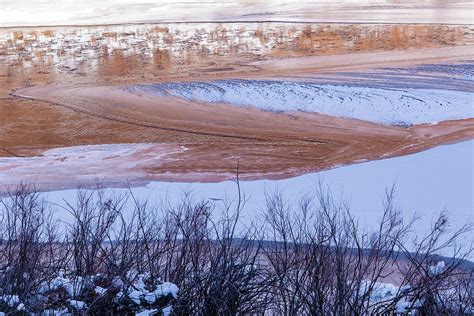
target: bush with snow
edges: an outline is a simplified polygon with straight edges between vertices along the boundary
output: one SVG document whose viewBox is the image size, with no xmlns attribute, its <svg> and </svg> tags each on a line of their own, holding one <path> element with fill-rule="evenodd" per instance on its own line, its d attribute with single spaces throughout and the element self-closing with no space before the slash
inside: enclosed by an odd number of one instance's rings
<svg viewBox="0 0 474 316">
<path fill-rule="evenodd" d="M 406 249 L 406 232 L 412 228 L 413 222 L 404 223 L 389 194 L 379 226 L 373 233 L 359 228 L 347 209 L 333 200 L 330 194 L 318 193 L 316 201 L 304 196 L 297 208 L 286 204 L 283 196 L 276 194 L 267 196 L 267 209 L 262 212 L 262 222 L 237 230 L 245 198 L 240 196 L 236 205 L 228 204 L 222 209 L 209 202 L 194 202 L 186 195 L 182 204 L 162 210 L 137 201 L 132 196 L 108 196 L 102 191 L 79 191 L 76 205 L 68 204 L 61 210 L 69 212 L 75 220 L 67 224 L 52 221 L 44 202 L 37 193 L 23 186 L 0 202 L 0 312 L 8 314 L 83 314 L 194 315 L 276 314 L 389 314 L 393 313 L 446 314 L 468 314 L 473 312 L 473 265 L 465 260 L 470 252 L 455 248 L 454 256 L 441 258 L 435 252 L 453 247 L 458 237 L 471 232 L 468 226 L 445 239 L 447 220 L 442 214 L 425 237 L 415 244 L 412 253 Z M 133 200 L 134 210 L 126 216 L 123 211 L 127 197 Z M 388 281 L 392 277 L 396 284 Z"/>
<path fill-rule="evenodd" d="M 57 276 L 48 281 L 43 281 L 38 288 L 28 295 L 24 295 L 23 302 L 18 295 L 8 295 L 0 296 L 0 309 L 6 312 L 19 311 L 27 311 L 27 305 L 30 312 L 42 312 L 46 311 L 50 314 L 65 314 L 79 312 L 87 312 L 102 313 L 114 311 L 118 313 L 139 313 L 143 311 L 160 310 L 171 311 L 171 304 L 178 296 L 178 287 L 171 282 L 151 281 L 147 274 L 127 273 L 123 281 L 120 276 L 106 278 L 101 275 L 87 276 L 77 276 L 61 271 Z"/>
</svg>

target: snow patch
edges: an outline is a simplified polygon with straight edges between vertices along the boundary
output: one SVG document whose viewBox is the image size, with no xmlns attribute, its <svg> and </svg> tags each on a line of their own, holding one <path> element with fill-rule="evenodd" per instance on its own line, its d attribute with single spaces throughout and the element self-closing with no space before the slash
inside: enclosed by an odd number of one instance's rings
<svg viewBox="0 0 474 316">
<path fill-rule="evenodd" d="M 431 274 L 435 276 L 443 273 L 445 268 L 445 262 L 443 261 L 441 261 L 436 264 L 436 265 L 428 267 Z"/>
<path fill-rule="evenodd" d="M 252 107 L 266 111 L 283 112 L 292 111 L 315 112 L 333 116 L 356 119 L 391 125 L 411 125 L 425 123 L 435 123 L 440 121 L 462 119 L 474 117 L 473 92 L 433 89 L 391 88 L 350 85 L 321 84 L 306 82 L 259 80 L 219 80 L 206 82 L 162 83 L 161 84 L 128 86 L 121 89 L 133 93 L 145 93 L 161 97 L 177 97 L 192 101 L 208 103 L 222 103 L 245 107 Z"/>
</svg>

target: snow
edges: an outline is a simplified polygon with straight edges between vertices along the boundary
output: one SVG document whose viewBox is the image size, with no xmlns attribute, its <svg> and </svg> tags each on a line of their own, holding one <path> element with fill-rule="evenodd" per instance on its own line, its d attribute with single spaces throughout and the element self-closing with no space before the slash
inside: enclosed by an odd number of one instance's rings
<svg viewBox="0 0 474 316">
<path fill-rule="evenodd" d="M 135 314 L 137 316 L 147 316 L 156 315 L 158 314 L 158 310 L 156 309 L 147 309 Z M 167 316 L 171 315 L 172 311 L 172 307 L 171 306 L 167 306 L 169 307 L 166 307 L 161 310 L 163 315 L 163 316 Z"/>
<path fill-rule="evenodd" d="M 171 306 L 167 307 L 166 307 L 162 309 L 163 316 L 167 316 L 171 315 L 171 314 L 173 310 Z"/>
<path fill-rule="evenodd" d="M 141 273 L 131 270 L 126 273 L 126 280 L 122 281 L 120 276 L 116 276 L 113 280 L 111 286 L 111 293 L 118 289 L 119 291 L 114 298 L 114 302 L 120 304 L 129 304 L 131 299 L 136 308 L 141 309 L 148 307 L 155 304 L 159 298 L 166 296 L 177 298 L 179 289 L 174 283 L 158 281 L 158 284 L 153 285 L 144 283 L 150 280 L 150 273 Z M 84 289 L 92 285 L 96 294 L 100 296 L 106 293 L 107 289 L 94 284 L 94 282 L 101 279 L 101 274 L 80 277 L 76 275 L 60 271 L 57 276 L 48 282 L 43 282 L 38 289 L 39 295 L 47 297 L 52 293 L 59 289 L 63 289 L 67 295 L 67 299 L 68 307 L 77 310 L 85 310 L 89 307 L 86 302 L 79 300 L 79 298 L 84 297 Z M 0 296 L 0 300 L 6 303 L 11 307 L 15 307 L 19 310 L 23 310 L 26 306 L 21 303 L 18 295 L 6 295 Z M 156 314 L 157 310 L 152 309 L 148 310 L 143 310 L 138 315 L 151 315 Z M 165 315 L 168 315 L 171 310 L 171 305 L 162 310 Z M 53 314 L 70 314 L 67 309 L 64 313 L 56 311 L 52 311 Z"/>
<path fill-rule="evenodd" d="M 157 311 L 156 309 L 147 309 L 135 314 L 137 316 L 149 316 L 154 315 L 158 312 Z"/>
<path fill-rule="evenodd" d="M 447 1 L 444 5 L 434 0 L 428 0 L 422 1 L 418 4 L 410 1 L 374 0 L 363 1 L 357 0 L 330 1 L 324 0 L 301 1 L 297 0 L 271 0 L 259 1 L 237 0 L 210 0 L 206 1 L 192 0 L 185 1 L 163 0 L 86 0 L 77 1 L 68 0 L 1 0 L 0 5 L 0 26 L 19 25 L 60 25 L 64 24 L 68 25 L 154 21 L 251 21 L 259 20 L 313 21 L 387 22 L 405 23 L 409 22 L 426 23 L 472 23 L 472 6 L 470 1 Z"/>
<path fill-rule="evenodd" d="M 82 277 L 77 277 L 72 279 L 65 277 L 63 272 L 49 282 L 42 282 L 40 289 L 40 293 L 45 293 L 49 291 L 52 291 L 63 288 L 68 294 L 72 298 L 77 296 L 81 293 L 83 286 L 83 282 L 84 282 Z"/>
<path fill-rule="evenodd" d="M 63 315 L 67 315 L 71 314 L 70 309 L 72 308 L 77 311 L 83 311 L 88 309 L 88 304 L 78 298 L 84 297 L 83 288 L 84 284 L 84 280 L 88 280 L 90 285 L 93 285 L 94 280 L 99 280 L 101 276 L 100 274 L 81 277 L 73 274 L 69 274 L 65 276 L 66 272 L 62 271 L 57 276 L 48 282 L 43 282 L 38 289 L 37 296 L 46 299 L 52 293 L 54 301 L 55 291 L 59 289 L 64 289 L 67 295 L 63 302 L 68 306 L 63 310 L 48 310 L 42 311 L 46 314 Z M 119 292 L 114 299 L 115 303 L 122 304 L 129 304 L 129 300 L 122 301 L 123 298 L 131 299 L 138 309 L 142 309 L 155 304 L 157 299 L 166 296 L 171 296 L 177 299 L 178 288 L 175 284 L 168 282 L 154 285 L 152 293 L 146 289 L 145 281 L 150 277 L 148 273 L 139 274 L 134 271 L 128 271 L 126 276 L 127 282 L 122 282 Z M 25 304 L 21 302 L 18 295 L 1 295 L 0 300 L 11 308 L 15 308 L 19 311 L 27 310 Z M 154 315 L 158 311 L 155 309 L 146 309 L 141 311 L 138 315 Z M 99 286 L 94 287 L 97 296 L 104 294 L 107 290 Z M 169 315 L 172 310 L 171 305 L 162 309 L 163 315 Z M 78 284 L 78 287 L 70 287 L 74 284 Z M 145 302 L 142 298 L 146 298 Z M 113 289 L 115 284 L 112 284 Z"/>
<path fill-rule="evenodd" d="M 134 289 L 129 292 L 128 296 L 135 304 L 140 305 L 143 299 L 149 304 L 154 304 L 157 299 L 170 295 L 176 299 L 178 294 L 179 288 L 174 284 L 169 282 L 165 282 L 157 286 L 155 290 L 151 292 L 144 288 L 144 283 L 142 287 L 140 279 L 139 281 L 135 282 L 133 287 Z M 121 297 L 125 294 L 121 293 L 116 297 Z"/>
<path fill-rule="evenodd" d="M 123 282 L 120 278 L 120 277 L 117 276 L 113 278 L 112 283 L 113 286 L 119 288 L 123 287 L 124 283 Z"/>
<path fill-rule="evenodd" d="M 392 125 L 411 125 L 425 123 L 435 123 L 440 121 L 462 119 L 474 117 L 474 92 L 435 89 L 395 88 L 372 87 L 346 84 L 342 85 L 287 81 L 261 80 L 219 80 L 207 82 L 164 83 L 160 84 L 131 86 L 122 89 L 134 93 L 147 93 L 158 96 L 171 96 L 199 102 L 212 103 L 224 103 L 239 106 L 258 108 L 262 110 L 279 112 L 294 111 L 315 112 L 328 115 L 363 120 Z"/>
<path fill-rule="evenodd" d="M 86 308 L 87 307 L 86 303 L 82 302 L 84 301 L 73 300 L 69 300 L 69 302 L 71 305 L 73 307 L 78 310 L 81 310 Z"/>
<path fill-rule="evenodd" d="M 389 283 L 375 282 L 370 296 L 372 302 L 381 302 L 390 300 L 394 298 L 399 291 L 399 287 Z M 361 294 L 366 293 L 369 289 L 370 291 L 371 281 L 363 281 L 360 290 Z"/>
<path fill-rule="evenodd" d="M 165 296 L 171 296 L 176 298 L 179 290 L 177 286 L 173 283 L 169 282 L 164 282 L 154 287 L 154 289 L 147 288 L 145 281 L 149 279 L 149 274 L 138 274 L 134 271 L 129 271 L 126 277 L 128 281 L 127 284 L 131 282 L 131 286 L 123 290 L 116 294 L 116 300 L 119 301 L 127 297 L 132 300 L 134 304 L 141 306 L 145 303 L 149 305 L 153 305 L 156 301 L 158 299 Z M 123 282 L 112 282 L 123 287 Z M 155 311 L 154 310 L 147 312 L 151 313 Z M 146 311 L 142 311 L 145 313 Z"/>
<path fill-rule="evenodd" d="M 156 299 L 156 297 L 155 293 L 151 292 L 153 293 L 146 293 L 144 296 L 145 301 L 149 304 L 151 304 L 155 303 Z"/>
<path fill-rule="evenodd" d="M 402 287 L 396 286 L 390 283 L 379 282 L 375 282 L 371 284 L 371 282 L 367 280 L 362 282 L 360 290 L 363 295 L 368 289 L 369 291 L 369 286 L 373 285 L 372 291 L 370 294 L 370 298 L 371 304 L 380 304 L 389 303 L 398 296 L 400 298 L 395 305 L 395 309 L 397 313 L 405 313 L 410 312 L 409 315 L 413 314 L 413 309 L 421 305 L 420 299 L 411 303 L 406 297 L 400 297 L 407 292 L 410 288 L 409 284 Z"/>
<path fill-rule="evenodd" d="M 129 297 L 135 304 L 140 305 L 141 303 L 141 298 L 144 294 L 143 291 L 135 290 L 129 293 Z"/>
<path fill-rule="evenodd" d="M 106 290 L 107 291 L 106 289 L 99 286 L 96 286 L 94 290 L 96 294 L 97 293 L 98 295 L 102 295 L 105 294 Z"/>
<path fill-rule="evenodd" d="M 436 264 L 437 265 L 431 266 L 430 265 L 429 270 L 432 275 L 438 275 L 444 272 L 445 266 L 445 262 L 443 261 L 441 261 Z"/>
<path fill-rule="evenodd" d="M 163 284 L 159 285 L 155 291 L 154 292 L 156 296 L 156 298 L 160 298 L 161 297 L 171 295 L 175 298 L 177 297 L 178 291 L 179 290 L 178 288 L 175 284 L 168 282 L 164 282 Z"/>
<path fill-rule="evenodd" d="M 42 176 L 47 174 L 50 181 L 60 183 L 64 181 L 69 183 L 73 178 L 76 183 L 86 182 L 93 183 L 103 178 L 114 183 L 114 179 L 123 181 L 125 173 L 130 180 L 143 176 L 143 172 L 136 167 L 136 161 L 158 165 L 169 159 L 173 154 L 185 152 L 187 148 L 182 146 L 163 144 L 140 143 L 138 144 L 121 144 L 93 145 L 57 148 L 43 152 L 41 156 L 29 157 L 12 157 L 0 158 L 0 190 L 18 182 L 18 178 L 25 182 L 40 183 L 40 179 L 46 179 Z"/>
<path fill-rule="evenodd" d="M 13 307 L 20 303 L 20 300 L 18 295 L 2 295 L 4 296 L 0 296 L 0 300 L 6 303 L 7 303 L 8 306 Z"/>
</svg>

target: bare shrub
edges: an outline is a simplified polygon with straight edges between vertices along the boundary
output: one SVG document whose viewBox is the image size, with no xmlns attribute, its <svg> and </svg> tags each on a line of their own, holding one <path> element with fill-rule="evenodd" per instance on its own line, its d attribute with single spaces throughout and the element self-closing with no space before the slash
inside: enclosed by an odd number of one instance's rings
<svg viewBox="0 0 474 316">
<path fill-rule="evenodd" d="M 0 236 L 1 240 L 0 249 L 0 287 L 3 309 L 7 312 L 17 309 L 20 301 L 24 301 L 31 298 L 36 292 L 38 286 L 52 274 L 60 263 L 55 260 L 56 251 L 55 247 L 57 239 L 55 226 L 47 209 L 44 201 L 35 190 L 34 187 L 21 183 L 14 191 L 10 192 L 7 199 L 2 199 L 0 203 Z M 32 300 L 30 304 L 34 306 L 39 302 Z"/>
<path fill-rule="evenodd" d="M 291 207 L 279 193 L 267 196 L 267 207 L 264 218 L 265 228 L 261 238 L 270 241 L 263 250 L 272 282 L 274 304 L 271 309 L 275 314 L 291 315 L 296 314 L 333 315 L 370 314 L 402 312 L 436 313 L 453 311 L 452 296 L 457 296 L 456 311 L 466 311 L 472 308 L 472 302 L 465 301 L 472 291 L 472 272 L 461 271 L 459 267 L 471 252 L 457 247 L 453 257 L 439 273 L 433 273 L 434 261 L 440 257 L 434 255 L 452 247 L 459 236 L 468 232 L 470 228 L 464 227 L 440 244 L 447 221 L 442 214 L 436 224 L 416 247 L 411 251 L 404 246 L 408 233 L 414 224 L 415 218 L 404 223 L 400 212 L 394 204 L 394 190 L 388 190 L 380 223 L 373 231 L 362 230 L 347 206 L 334 200 L 331 194 L 320 185 L 315 199 L 304 197 L 297 208 Z M 384 281 L 397 277 L 402 279 L 399 286 L 388 288 Z"/>
<path fill-rule="evenodd" d="M 320 184 L 316 194 L 303 196 L 296 205 L 291 205 L 282 193 L 268 194 L 266 208 L 255 223 L 244 223 L 242 213 L 246 205 L 246 198 L 240 194 L 240 185 L 237 178 L 237 197 L 235 201 L 195 201 L 189 193 L 177 204 L 164 203 L 158 207 L 136 199 L 132 190 L 122 195 L 111 195 L 102 190 L 79 190 L 74 203 L 65 202 L 64 206 L 47 204 L 31 186 L 20 185 L 0 202 L 0 311 L 8 313 L 58 313 L 131 314 L 146 310 L 161 313 L 208 315 L 265 314 L 284 315 L 346 315 L 403 313 L 420 314 L 468 314 L 473 312 L 473 265 L 468 260 L 472 249 L 458 244 L 462 237 L 472 233 L 471 226 L 449 233 L 447 215 L 441 214 L 426 235 L 417 240 L 409 240 L 409 233 L 416 223 L 415 219 L 404 220 L 395 203 L 394 190 L 388 190 L 378 225 L 364 230 L 346 204 L 335 199 L 327 188 Z M 66 223 L 53 221 L 53 211 L 69 214 L 73 218 Z M 447 257 L 439 257 L 449 250 L 453 253 Z"/>
</svg>

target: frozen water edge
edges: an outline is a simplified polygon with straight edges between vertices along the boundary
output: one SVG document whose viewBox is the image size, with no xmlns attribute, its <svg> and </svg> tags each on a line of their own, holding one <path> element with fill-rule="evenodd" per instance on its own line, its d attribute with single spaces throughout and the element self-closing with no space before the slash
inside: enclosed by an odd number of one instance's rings
<svg viewBox="0 0 474 316">
<path fill-rule="evenodd" d="M 165 83 L 149 85 L 139 85 L 124 87 L 123 90 L 133 93 L 144 93 L 162 97 L 171 96 L 193 101 L 208 103 L 224 103 L 238 106 L 251 107 L 269 111 L 280 112 L 292 111 L 315 112 L 338 117 L 351 118 L 390 125 L 410 125 L 470 118 L 474 117 L 474 92 L 435 89 L 428 89 L 373 87 L 346 84 L 342 85 L 286 81 L 260 80 L 219 80 L 206 82 Z"/>
<path fill-rule="evenodd" d="M 314 173 L 282 180 L 267 180 L 241 181 L 242 192 L 249 198 L 244 211 L 244 221 L 250 221 L 253 215 L 265 208 L 265 194 L 281 190 L 290 203 L 297 204 L 297 199 L 308 193 L 314 193 L 320 178 L 332 189 L 336 197 L 340 195 L 348 202 L 354 215 L 359 219 L 361 224 L 370 229 L 377 223 L 382 214 L 382 199 L 387 188 L 396 185 L 397 201 L 406 218 L 416 215 L 421 219 L 415 227 L 414 235 L 423 235 L 441 211 L 445 210 L 451 222 L 451 228 L 456 229 L 467 223 L 473 223 L 474 218 L 474 139 L 456 144 L 441 146 L 416 154 L 346 166 L 319 173 Z M 145 186 L 132 189 L 135 196 L 140 199 L 146 199 L 158 205 L 165 200 L 172 204 L 180 203 L 185 192 L 190 192 L 196 200 L 204 199 L 216 203 L 235 200 L 237 191 L 236 184 L 232 181 L 217 183 L 179 183 L 156 181 Z M 64 199 L 74 201 L 76 194 L 75 190 L 47 192 L 46 198 L 52 202 L 62 204 Z M 109 189 L 114 194 L 126 193 L 126 189 Z M 63 220 L 68 221 L 67 214 L 56 214 Z"/>
<path fill-rule="evenodd" d="M 50 187 L 70 187 L 71 182 L 78 186 L 88 183 L 90 184 L 102 181 L 106 183 L 121 183 L 125 180 L 144 183 L 145 172 L 139 169 L 141 164 L 156 166 L 166 161 L 173 160 L 172 156 L 187 151 L 187 147 L 169 144 L 143 143 L 119 144 L 90 145 L 56 148 L 45 151 L 40 156 L 28 157 L 0 157 L 0 192 L 7 190 L 13 185 L 21 181 L 25 183 L 32 183 L 46 190 Z"/>
</svg>

